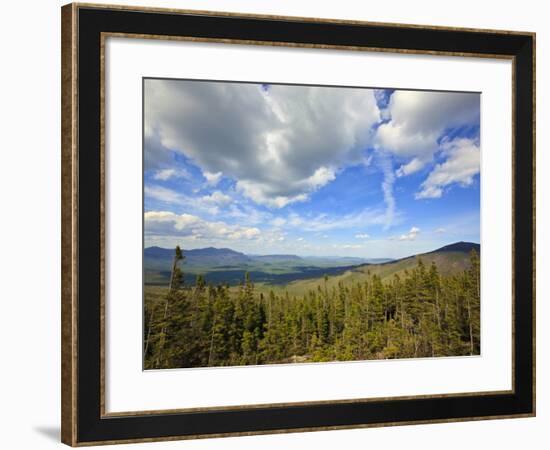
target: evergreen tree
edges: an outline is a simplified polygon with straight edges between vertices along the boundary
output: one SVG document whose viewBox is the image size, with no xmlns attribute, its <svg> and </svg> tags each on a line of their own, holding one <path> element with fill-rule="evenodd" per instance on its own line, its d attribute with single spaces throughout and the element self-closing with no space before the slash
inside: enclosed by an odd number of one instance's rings
<svg viewBox="0 0 550 450">
<path fill-rule="evenodd" d="M 184 260 L 182 250 L 176 247 L 169 285 L 163 298 L 146 299 L 144 311 L 144 368 L 162 368 L 266 364 L 271 363 L 425 357 L 480 354 L 480 256 L 472 250 L 467 270 L 448 276 L 443 276 L 434 261 L 428 267 L 419 258 L 415 267 L 384 280 L 377 274 L 367 273 L 364 281 L 347 283 L 342 282 L 329 284 L 329 276 L 324 276 L 317 288 L 299 297 L 291 297 L 287 291 L 277 295 L 272 289 L 266 295 L 257 291 L 249 273 L 238 287 L 208 285 L 204 277 L 199 275 L 193 286 L 185 286 L 179 263 Z"/>
</svg>

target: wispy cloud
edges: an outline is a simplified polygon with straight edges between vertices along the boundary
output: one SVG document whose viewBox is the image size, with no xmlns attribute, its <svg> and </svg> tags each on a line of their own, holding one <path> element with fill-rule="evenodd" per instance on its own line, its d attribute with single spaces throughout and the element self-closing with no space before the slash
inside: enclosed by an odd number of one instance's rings
<svg viewBox="0 0 550 450">
<path fill-rule="evenodd" d="M 158 185 L 147 184 L 144 188 L 144 193 L 146 198 L 155 200 L 163 204 L 168 205 L 183 207 L 191 211 L 196 211 L 213 215 L 217 215 L 220 211 L 220 207 L 225 207 L 231 204 L 233 200 L 230 196 L 219 191 L 215 191 L 211 194 L 200 196 L 194 196 L 186 195 L 173 189 L 166 188 Z"/>
<path fill-rule="evenodd" d="M 384 199 L 386 206 L 384 225 L 384 230 L 389 228 L 393 225 L 396 212 L 396 202 L 393 193 L 393 186 L 395 182 L 395 177 L 392 160 L 389 156 L 379 152 L 377 160 L 384 177 L 382 183 L 382 188 Z"/>
<path fill-rule="evenodd" d="M 289 215 L 285 221 L 286 226 L 300 229 L 304 231 L 314 232 L 318 232 L 343 229 L 350 229 L 360 227 L 364 227 L 367 225 L 385 225 L 387 218 L 387 214 L 384 210 L 369 209 L 365 209 L 360 211 L 339 216 L 321 214 L 314 216 L 302 216 L 295 213 Z"/>
<path fill-rule="evenodd" d="M 230 204 L 233 200 L 229 195 L 225 194 L 220 191 L 214 191 L 211 195 L 206 195 L 200 198 L 202 202 L 204 202 L 208 204 L 219 205 L 226 205 Z"/>
<path fill-rule="evenodd" d="M 174 169 L 173 167 L 168 169 L 162 169 L 155 171 L 153 175 L 153 179 L 161 181 L 166 181 L 170 179 L 177 178 L 189 178 L 190 174 L 186 170 L 182 168 Z"/>
<path fill-rule="evenodd" d="M 358 244 L 333 244 L 332 247 L 337 249 L 352 250 L 358 250 L 363 248 L 365 246 Z"/>
<path fill-rule="evenodd" d="M 144 192 L 145 196 L 166 203 L 177 204 L 182 202 L 186 197 L 180 193 L 171 189 L 156 185 L 146 184 L 144 188 Z"/>
</svg>

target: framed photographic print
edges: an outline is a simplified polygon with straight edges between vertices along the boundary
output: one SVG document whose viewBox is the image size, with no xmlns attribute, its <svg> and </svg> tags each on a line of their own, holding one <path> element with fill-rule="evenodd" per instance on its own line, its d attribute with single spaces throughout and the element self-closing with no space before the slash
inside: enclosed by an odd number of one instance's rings
<svg viewBox="0 0 550 450">
<path fill-rule="evenodd" d="M 535 225 L 534 221 L 535 37 L 533 33 L 80 4 L 62 7 L 62 441 L 72 446 L 535 416 Z"/>
</svg>

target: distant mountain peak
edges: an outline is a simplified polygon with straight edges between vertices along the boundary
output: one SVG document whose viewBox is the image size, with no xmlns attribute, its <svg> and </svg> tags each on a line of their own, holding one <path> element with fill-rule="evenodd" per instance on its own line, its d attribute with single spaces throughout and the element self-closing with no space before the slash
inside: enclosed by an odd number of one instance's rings
<svg viewBox="0 0 550 450">
<path fill-rule="evenodd" d="M 480 253 L 480 244 L 470 242 L 460 241 L 452 244 L 447 245 L 428 253 L 445 252 L 469 252 L 473 249 Z"/>
</svg>

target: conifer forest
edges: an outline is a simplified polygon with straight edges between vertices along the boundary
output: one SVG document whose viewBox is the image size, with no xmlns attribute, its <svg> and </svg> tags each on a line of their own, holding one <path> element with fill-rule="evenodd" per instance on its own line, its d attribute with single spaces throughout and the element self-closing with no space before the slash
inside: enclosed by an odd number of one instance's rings
<svg viewBox="0 0 550 450">
<path fill-rule="evenodd" d="M 156 369 L 344 361 L 478 355 L 480 351 L 480 262 L 478 252 L 473 248 L 467 256 L 467 264 L 459 270 L 443 271 L 434 260 L 427 264 L 420 255 L 410 267 L 391 276 L 383 277 L 366 269 L 362 277 L 330 283 L 330 274 L 315 278 L 316 287 L 300 293 L 263 284 L 258 289 L 252 276 L 246 273 L 238 285 L 208 283 L 201 274 L 191 284 L 185 274 L 185 256 L 178 246 L 174 251 L 168 285 L 158 287 L 154 292 L 145 286 L 143 341 L 144 369 Z"/>
</svg>

